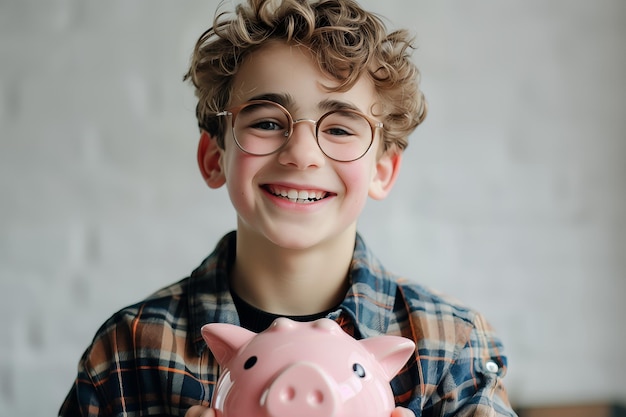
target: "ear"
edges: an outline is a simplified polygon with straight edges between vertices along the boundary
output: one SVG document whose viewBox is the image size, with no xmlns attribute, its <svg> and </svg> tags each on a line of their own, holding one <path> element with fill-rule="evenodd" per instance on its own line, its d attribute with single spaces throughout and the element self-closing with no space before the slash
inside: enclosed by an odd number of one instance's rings
<svg viewBox="0 0 626 417">
<path fill-rule="evenodd" d="M 217 139 L 202 129 L 197 152 L 197 159 L 201 173 L 206 183 L 212 188 L 218 188 L 225 184 L 225 178 L 221 164 L 222 150 L 217 143 Z"/>
<path fill-rule="evenodd" d="M 203 326 L 201 329 L 202 336 L 219 364 L 223 366 L 227 364 L 232 358 L 236 356 L 240 348 L 247 344 L 252 338 L 256 336 L 256 333 L 235 325 L 223 323 L 211 323 Z"/>
<path fill-rule="evenodd" d="M 358 340 L 374 357 L 377 362 L 381 365 L 389 381 L 394 377 L 397 373 L 406 363 L 409 358 L 415 351 L 415 343 L 411 340 L 404 337 L 385 335 Z"/>
<path fill-rule="evenodd" d="M 376 200 L 382 200 L 389 194 L 395 182 L 400 169 L 402 158 L 402 151 L 395 148 L 390 148 L 380 156 L 376 163 L 375 172 L 370 185 L 369 192 L 369 196 Z"/>
</svg>

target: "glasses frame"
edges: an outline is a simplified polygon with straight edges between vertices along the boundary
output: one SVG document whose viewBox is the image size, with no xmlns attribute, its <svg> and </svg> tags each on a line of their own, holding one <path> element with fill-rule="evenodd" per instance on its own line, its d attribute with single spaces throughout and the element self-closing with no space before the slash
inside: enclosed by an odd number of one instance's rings
<svg viewBox="0 0 626 417">
<path fill-rule="evenodd" d="M 383 123 L 374 119 L 367 115 L 357 110 L 347 108 L 332 110 L 323 114 L 318 120 L 308 119 L 303 118 L 299 119 L 294 119 L 289 111 L 283 106 L 276 102 L 268 100 L 252 100 L 219 112 L 214 116 L 231 116 L 231 130 L 232 136 L 236 144 L 241 151 L 247 154 L 255 156 L 268 156 L 280 152 L 288 144 L 292 137 L 295 124 L 303 122 L 311 122 L 315 127 L 315 136 L 316 142 L 319 148 L 326 157 L 337 162 L 352 162 L 360 159 L 368 153 L 374 141 L 376 129 L 383 128 Z M 276 150 L 266 153 L 254 153 L 244 149 L 238 140 L 235 131 L 235 121 L 238 114 L 246 107 L 258 104 L 269 104 L 277 107 L 287 116 L 288 122 L 288 128 L 285 134 L 286 138 L 283 144 L 279 146 Z M 320 122 L 330 115 L 337 112 L 352 113 L 365 119 L 371 127 L 371 138 L 368 145 L 360 156 L 352 159 L 346 160 L 334 158 L 327 154 L 321 146 L 319 140 L 319 126 Z"/>
</svg>

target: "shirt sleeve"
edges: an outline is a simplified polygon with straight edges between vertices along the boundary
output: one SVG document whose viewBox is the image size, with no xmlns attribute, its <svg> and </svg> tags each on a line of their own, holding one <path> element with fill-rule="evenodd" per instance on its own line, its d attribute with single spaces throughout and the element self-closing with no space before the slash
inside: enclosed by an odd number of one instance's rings
<svg viewBox="0 0 626 417">
<path fill-rule="evenodd" d="M 457 416 L 461 417 L 471 416 L 482 417 L 503 416 L 512 417 L 516 415 L 511 406 L 502 379 L 506 374 L 507 360 L 502 351 L 502 344 L 488 324 L 481 315 L 477 314 L 473 322 L 473 327 L 468 328 L 469 334 L 466 344 L 458 346 L 458 351 L 452 363 L 444 373 L 436 389 L 437 394 L 433 396 L 439 400 L 432 404 L 432 415 L 452 417 Z"/>
<path fill-rule="evenodd" d="M 85 362 L 88 352 L 86 352 L 79 364 L 79 368 L 77 377 L 73 384 L 58 413 L 59 417 L 80 416 L 100 416 L 111 415 L 101 408 L 102 401 L 102 397 L 97 388 L 85 370 Z"/>
<path fill-rule="evenodd" d="M 121 415 L 125 409 L 130 409 L 137 401 L 137 387 L 134 370 L 136 366 L 129 323 L 132 317 L 119 315 L 106 322 L 97 333 L 92 343 L 85 352 L 79 362 L 77 376 L 72 387 L 60 409 L 59 416 L 87 416 L 91 417 Z"/>
<path fill-rule="evenodd" d="M 111 317 L 98 331 L 93 341 L 79 362 L 77 377 L 59 412 L 59 416 L 87 416 L 91 417 L 145 415 L 158 415 L 183 416 L 189 407 L 196 404 L 208 404 L 211 398 L 213 386 L 219 369 L 215 361 L 209 362 L 209 350 L 204 350 L 200 355 L 188 338 L 186 317 L 178 310 L 186 308 L 170 298 L 149 305 L 143 304 L 122 310 Z"/>
</svg>

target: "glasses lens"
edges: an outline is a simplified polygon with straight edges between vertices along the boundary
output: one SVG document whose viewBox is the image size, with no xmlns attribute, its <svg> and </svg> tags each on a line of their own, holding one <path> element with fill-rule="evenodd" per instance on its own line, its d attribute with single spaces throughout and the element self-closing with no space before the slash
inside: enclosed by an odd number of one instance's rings
<svg viewBox="0 0 626 417">
<path fill-rule="evenodd" d="M 273 153 L 277 150 L 288 140 L 290 128 L 289 123 L 289 117 L 282 108 L 274 104 L 265 102 L 255 103 L 254 102 L 242 108 L 237 114 L 234 123 L 234 137 L 239 146 L 246 152 L 256 155 L 265 155 Z"/>
<path fill-rule="evenodd" d="M 371 126 L 367 119 L 358 113 L 345 110 L 341 110 L 328 113 L 318 122 L 317 131 L 318 143 L 323 152 L 330 158 L 340 161 L 351 161 L 359 158 L 365 154 L 369 148 L 373 139 Z"/>
</svg>

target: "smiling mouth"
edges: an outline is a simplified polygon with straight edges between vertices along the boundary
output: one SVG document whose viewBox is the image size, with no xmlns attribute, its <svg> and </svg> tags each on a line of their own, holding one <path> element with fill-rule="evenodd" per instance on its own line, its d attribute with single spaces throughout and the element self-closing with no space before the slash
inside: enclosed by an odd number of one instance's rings
<svg viewBox="0 0 626 417">
<path fill-rule="evenodd" d="M 271 194 L 277 197 L 286 199 L 292 202 L 305 204 L 317 202 L 329 196 L 330 193 L 318 190 L 300 190 L 275 186 L 269 185 L 264 185 L 263 188 Z"/>
</svg>

